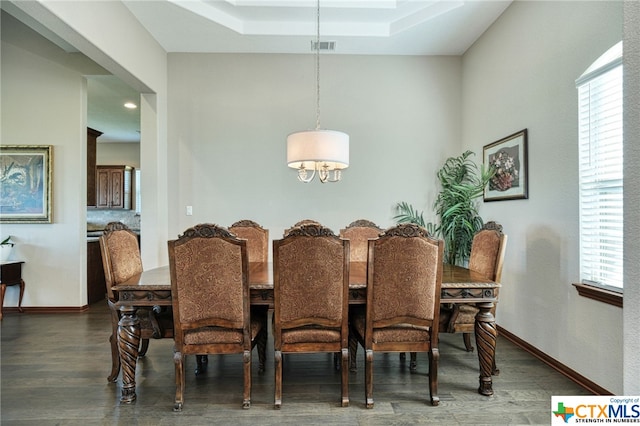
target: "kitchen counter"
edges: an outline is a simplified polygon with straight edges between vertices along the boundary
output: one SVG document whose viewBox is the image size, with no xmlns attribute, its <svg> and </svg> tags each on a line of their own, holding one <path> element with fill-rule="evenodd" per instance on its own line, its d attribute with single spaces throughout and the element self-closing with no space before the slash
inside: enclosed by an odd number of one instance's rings
<svg viewBox="0 0 640 426">
<path fill-rule="evenodd" d="M 91 241 L 92 237 L 94 241 L 97 241 L 99 237 L 103 235 L 103 230 L 87 230 L 87 241 Z M 136 235 L 140 236 L 140 230 L 138 229 L 132 229 L 130 230 L 136 234 Z"/>
</svg>

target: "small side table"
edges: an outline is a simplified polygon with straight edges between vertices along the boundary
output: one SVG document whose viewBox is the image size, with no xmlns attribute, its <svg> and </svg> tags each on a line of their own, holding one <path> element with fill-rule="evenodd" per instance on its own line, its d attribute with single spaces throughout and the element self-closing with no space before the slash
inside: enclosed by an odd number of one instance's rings
<svg viewBox="0 0 640 426">
<path fill-rule="evenodd" d="M 25 312 L 21 306 L 25 287 L 25 283 L 21 276 L 21 267 L 24 262 L 22 261 L 2 261 L 0 264 L 0 321 L 3 317 L 3 307 L 5 294 L 7 286 L 20 285 L 20 290 L 18 308 L 19 312 Z"/>
</svg>

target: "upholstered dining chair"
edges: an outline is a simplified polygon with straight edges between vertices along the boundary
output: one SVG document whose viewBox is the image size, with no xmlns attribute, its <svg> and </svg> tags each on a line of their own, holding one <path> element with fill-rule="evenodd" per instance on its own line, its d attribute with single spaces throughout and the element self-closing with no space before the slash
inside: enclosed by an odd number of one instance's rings
<svg viewBox="0 0 640 426">
<path fill-rule="evenodd" d="M 496 282 L 500 283 L 507 239 L 507 235 L 503 234 L 501 225 L 493 221 L 489 221 L 474 236 L 469 260 L 468 269 L 480 272 L 486 277 Z M 441 305 L 440 320 L 440 333 L 462 333 L 465 349 L 469 352 L 475 350 L 470 340 L 475 327 L 475 318 L 479 310 L 474 304 L 448 304 Z M 412 352 L 410 366 L 412 370 L 416 370 L 416 354 Z M 493 369 L 493 374 L 499 374 L 499 370 L 496 366 L 494 358 Z M 491 311 L 495 317 L 497 301 Z M 500 290 L 496 289 L 496 298 Z"/>
<path fill-rule="evenodd" d="M 438 345 L 439 307 L 442 278 L 444 244 L 442 240 L 435 240 L 430 237 L 425 229 L 414 224 L 401 224 L 387 230 L 378 239 L 369 241 L 367 277 L 367 302 L 365 310 L 354 310 L 351 315 L 350 325 L 352 334 L 365 349 L 365 400 L 367 408 L 373 408 L 373 365 L 375 352 L 429 352 L 429 388 L 431 405 L 439 404 L 437 374 L 439 355 Z"/>
<path fill-rule="evenodd" d="M 350 224 L 339 231 L 339 236 L 350 241 L 350 262 L 366 262 L 368 257 L 368 240 L 377 238 L 384 230 L 371 221 L 364 219 L 360 219 L 350 223 Z M 352 372 L 357 371 L 356 359 L 355 355 L 357 351 L 358 342 L 352 335 L 349 340 L 350 354 L 349 367 Z M 334 361 L 337 370 L 339 367 L 339 359 L 336 353 Z M 349 309 L 358 309 L 359 307 L 351 308 Z"/>
<path fill-rule="evenodd" d="M 485 224 L 474 236 L 469 261 L 468 268 L 481 273 L 487 278 L 499 283 L 501 279 L 507 236 L 503 233 L 501 224 L 491 221 Z M 471 342 L 471 335 L 474 331 L 475 319 L 478 309 L 475 305 L 466 304 L 443 305 L 441 314 L 446 321 L 441 332 L 452 333 L 463 333 L 464 344 L 467 351 L 474 351 Z M 495 315 L 496 303 L 491 312 Z M 498 289 L 496 289 L 496 297 L 498 294 Z"/>
<path fill-rule="evenodd" d="M 143 272 L 143 267 L 138 242 L 138 237 L 124 224 L 120 222 L 109 222 L 99 239 L 106 285 L 107 302 L 110 309 L 112 332 L 109 338 L 112 358 L 112 369 L 107 381 L 116 382 L 120 369 L 120 361 L 117 338 L 118 332 L 118 323 L 120 319 L 120 311 L 116 306 L 117 298 L 111 288 Z M 162 309 L 158 308 L 151 309 L 139 308 L 136 313 L 140 322 L 141 334 L 141 345 L 139 351 L 140 358 L 146 354 L 150 338 L 173 338 L 173 317 L 170 309 Z"/>
<path fill-rule="evenodd" d="M 292 230 L 304 225 L 311 225 L 309 224 L 317 225 L 321 225 L 319 222 L 311 219 L 305 219 L 295 223 L 293 226 L 285 230 L 282 237 L 286 237 Z"/>
<path fill-rule="evenodd" d="M 338 238 L 330 229 L 317 224 L 307 224 L 292 229 L 287 236 L 280 240 L 273 240 L 274 272 L 274 330 L 275 408 L 280 408 L 282 403 L 282 384 L 283 354 L 325 352 L 341 354 L 341 406 L 348 406 L 348 297 L 349 275 L 349 241 Z"/>
<path fill-rule="evenodd" d="M 251 220 L 244 219 L 235 222 L 227 229 L 233 234 L 238 237 L 247 241 L 248 262 L 268 262 L 269 236 L 269 231 L 256 222 Z M 259 372 L 265 372 L 266 356 L 266 347 L 268 336 L 268 328 L 264 327 L 263 332 L 258 335 L 255 343 L 257 350 L 259 361 Z M 268 314 L 268 306 L 251 306 L 252 317 L 262 317 L 266 318 Z M 199 356 L 197 359 L 201 370 L 203 363 L 207 360 L 206 356 Z"/>
<path fill-rule="evenodd" d="M 246 241 L 238 239 L 225 228 L 211 224 L 200 224 L 186 230 L 177 240 L 168 241 L 168 248 L 175 336 L 174 356 L 176 387 L 174 411 L 182 410 L 184 399 L 185 377 L 185 355 L 230 354 L 242 354 L 244 380 L 242 408 L 249 408 L 251 397 L 251 351 L 256 337 L 266 326 L 266 318 L 251 317 L 249 296 L 248 261 Z"/>
<path fill-rule="evenodd" d="M 374 222 L 364 219 L 359 219 L 349 224 L 347 227 L 340 230 L 339 237 L 350 240 L 350 262 L 366 262 L 368 254 L 368 240 L 377 238 L 383 231 L 383 229 L 377 226 Z"/>
<path fill-rule="evenodd" d="M 228 228 L 231 233 L 235 234 L 239 238 L 247 240 L 247 249 L 249 262 L 268 262 L 268 257 L 269 231 L 257 223 L 251 220 L 241 220 L 235 222 Z"/>
</svg>

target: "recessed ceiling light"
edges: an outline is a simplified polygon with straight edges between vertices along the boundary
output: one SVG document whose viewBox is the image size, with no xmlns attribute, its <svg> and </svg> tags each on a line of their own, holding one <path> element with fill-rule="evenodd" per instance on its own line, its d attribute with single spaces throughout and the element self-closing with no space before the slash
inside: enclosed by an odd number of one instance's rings
<svg viewBox="0 0 640 426">
<path fill-rule="evenodd" d="M 130 109 L 136 109 L 137 107 L 137 105 L 131 102 L 128 102 L 124 104 L 124 107 Z"/>
</svg>

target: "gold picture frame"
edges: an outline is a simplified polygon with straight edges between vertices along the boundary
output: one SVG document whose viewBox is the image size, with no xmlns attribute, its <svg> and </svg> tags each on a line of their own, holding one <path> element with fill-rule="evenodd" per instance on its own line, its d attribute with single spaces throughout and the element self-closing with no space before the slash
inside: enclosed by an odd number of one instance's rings
<svg viewBox="0 0 640 426">
<path fill-rule="evenodd" d="M 2 184 L 0 188 L 0 223 L 52 223 L 52 145 L 36 145 L 32 146 L 20 145 L 0 145 L 0 179 Z"/>
</svg>

